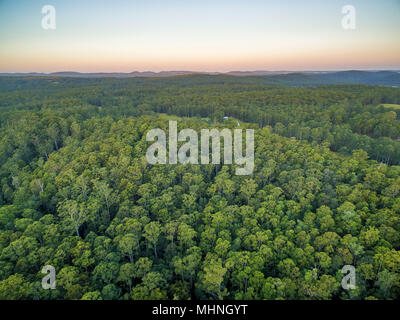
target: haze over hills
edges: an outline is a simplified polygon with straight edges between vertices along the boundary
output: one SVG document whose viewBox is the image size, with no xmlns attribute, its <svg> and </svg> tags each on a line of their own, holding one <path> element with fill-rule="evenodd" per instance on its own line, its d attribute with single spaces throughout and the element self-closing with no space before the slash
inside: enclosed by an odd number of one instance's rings
<svg viewBox="0 0 400 320">
<path fill-rule="evenodd" d="M 37 72 L 29 73 L 0 73 L 0 76 L 51 76 L 74 77 L 96 78 L 111 77 L 121 78 L 134 77 L 164 77 L 184 75 L 196 73 L 191 71 L 163 71 L 159 72 L 145 71 L 143 72 L 135 71 L 128 73 L 113 72 L 107 73 L 109 72 L 89 73 L 84 73 L 72 71 L 59 71 L 61 72 L 45 73 L 35 73 Z"/>
<path fill-rule="evenodd" d="M 282 74 L 274 76 L 274 80 L 286 85 L 300 85 L 304 86 L 311 85 L 309 86 L 339 84 L 361 84 L 372 85 L 395 86 L 400 86 L 400 71 L 370 71 L 348 70 L 350 71 L 330 72 L 323 72 L 317 73 L 313 72 L 301 73 L 296 73 Z"/>
<path fill-rule="evenodd" d="M 117 72 L 107 73 L 103 72 L 97 73 L 84 73 L 67 71 L 50 73 L 0 73 L 0 76 L 5 77 L 65 77 L 88 78 L 127 78 L 142 77 L 147 78 L 168 77 L 192 75 L 219 75 L 245 77 L 262 77 L 266 78 L 272 83 L 293 86 L 312 86 L 336 84 L 355 84 L 378 85 L 400 87 L 400 70 L 382 71 L 363 71 L 359 70 L 337 71 L 303 71 L 299 72 L 289 71 L 261 71 L 232 71 L 224 73 L 222 72 L 205 72 L 183 71 L 166 71 L 156 72 L 148 71 L 142 72 L 136 71 L 128 73 L 121 73 Z"/>
</svg>

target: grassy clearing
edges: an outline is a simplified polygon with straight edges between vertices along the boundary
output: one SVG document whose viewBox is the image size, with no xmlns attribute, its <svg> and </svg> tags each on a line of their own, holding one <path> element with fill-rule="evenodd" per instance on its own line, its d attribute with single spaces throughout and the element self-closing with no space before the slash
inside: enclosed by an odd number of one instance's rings
<svg viewBox="0 0 400 320">
<path fill-rule="evenodd" d="M 386 108 L 390 108 L 400 110 L 400 105 L 398 104 L 382 104 L 382 106 Z"/>
</svg>

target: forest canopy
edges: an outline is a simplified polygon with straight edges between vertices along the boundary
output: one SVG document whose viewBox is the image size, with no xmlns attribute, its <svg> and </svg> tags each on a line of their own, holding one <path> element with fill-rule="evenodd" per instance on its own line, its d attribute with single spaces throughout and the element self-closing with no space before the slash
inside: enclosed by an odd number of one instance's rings
<svg viewBox="0 0 400 320">
<path fill-rule="evenodd" d="M 171 78 L 97 79 L 50 77 L 0 77 L 0 299 L 302 299 L 394 299 L 400 296 L 400 107 L 400 89 L 380 86 L 340 85 L 302 87 L 271 84 L 264 77 L 185 76 Z M 235 175 L 236 165 L 213 164 L 201 165 L 150 165 L 145 158 L 147 148 L 146 133 L 153 128 L 167 130 L 170 119 L 177 121 L 179 129 L 255 129 L 254 171 L 248 176 Z M 41 286 L 44 265 L 53 265 L 57 273 L 57 289 L 44 291 Z M 341 285 L 343 265 L 356 266 L 356 289 L 344 290 Z"/>
</svg>

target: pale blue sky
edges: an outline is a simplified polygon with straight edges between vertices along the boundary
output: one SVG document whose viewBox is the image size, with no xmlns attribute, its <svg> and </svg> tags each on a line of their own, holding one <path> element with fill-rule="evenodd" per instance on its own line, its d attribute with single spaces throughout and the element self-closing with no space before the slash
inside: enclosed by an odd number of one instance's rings
<svg viewBox="0 0 400 320">
<path fill-rule="evenodd" d="M 331 0 L 249 0 L 245 1 L 231 0 L 198 1 L 190 0 L 154 0 L 138 1 L 116 0 L 48 0 L 44 1 L 28 0 L 0 0 L 0 72 L 33 71 L 49 72 L 60 70 L 94 71 L 173 70 L 223 71 L 232 70 L 295 70 L 400 68 L 400 0 L 357 0 L 353 1 Z M 344 30 L 341 25 L 341 7 L 348 4 L 353 5 L 357 11 L 356 30 Z M 43 30 L 41 26 L 41 7 L 49 4 L 56 8 L 56 30 Z"/>
</svg>

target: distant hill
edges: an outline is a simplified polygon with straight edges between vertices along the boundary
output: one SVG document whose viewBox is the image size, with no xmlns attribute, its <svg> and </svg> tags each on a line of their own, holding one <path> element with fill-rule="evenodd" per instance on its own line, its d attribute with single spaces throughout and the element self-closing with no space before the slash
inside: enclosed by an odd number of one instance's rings
<svg viewBox="0 0 400 320">
<path fill-rule="evenodd" d="M 69 71 L 61 71 L 63 72 L 45 73 L 0 73 L 0 76 L 51 76 L 70 77 L 93 78 L 100 78 L 109 77 L 118 78 L 141 77 L 167 77 L 183 75 L 195 74 L 198 72 L 186 71 L 168 71 L 154 72 L 148 71 L 142 72 L 136 71 L 128 73 L 120 73 L 116 72 L 110 73 L 84 73 Z"/>
<path fill-rule="evenodd" d="M 294 73 L 291 71 L 264 71 L 260 70 L 262 71 L 231 71 L 223 74 L 237 76 L 265 76 L 276 75 Z"/>
<path fill-rule="evenodd" d="M 307 86 L 341 84 L 363 84 L 372 85 L 395 86 L 400 87 L 400 72 L 396 71 L 361 71 L 354 70 L 350 71 L 331 72 L 321 73 L 296 73 L 284 74 L 273 76 L 273 79 L 277 82 L 287 85 Z"/>
<path fill-rule="evenodd" d="M 181 76 L 192 75 L 222 75 L 238 77 L 262 77 L 272 84 L 278 84 L 290 86 L 313 86 L 339 84 L 357 84 L 376 85 L 400 87 L 400 71 L 369 71 L 351 70 L 349 71 L 305 71 L 301 72 L 283 71 L 233 71 L 224 73 L 214 72 L 173 71 L 166 71 L 156 72 L 148 71 L 142 72 L 136 71 L 128 73 L 84 73 L 67 71 L 51 73 L 0 73 L 0 77 L 50 77 L 99 78 L 121 78 L 144 77 L 148 78 Z"/>
</svg>

